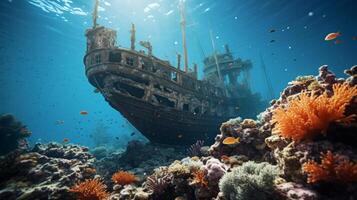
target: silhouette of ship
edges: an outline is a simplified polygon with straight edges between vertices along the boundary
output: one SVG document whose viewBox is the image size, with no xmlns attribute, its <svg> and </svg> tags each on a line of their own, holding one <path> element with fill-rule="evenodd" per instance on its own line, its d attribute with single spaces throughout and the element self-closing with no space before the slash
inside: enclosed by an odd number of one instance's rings
<svg viewBox="0 0 357 200">
<path fill-rule="evenodd" d="M 224 53 L 214 53 L 204 59 L 204 76 L 202 80 L 198 80 L 197 65 L 194 65 L 193 70 L 189 70 L 187 56 L 184 9 L 183 1 L 180 5 L 184 53 L 184 70 L 180 70 L 181 55 L 177 54 L 177 67 L 172 66 L 168 61 L 159 59 L 152 54 L 152 47 L 149 41 L 141 41 L 140 43 L 147 51 L 142 50 L 136 51 L 135 27 L 133 23 L 131 30 L 131 49 L 116 46 L 116 31 L 97 24 L 98 1 L 96 1 L 93 17 L 93 27 L 86 31 L 87 43 L 86 55 L 84 56 L 85 72 L 90 83 L 99 90 L 109 104 L 118 111 L 144 135 L 152 142 L 175 145 L 188 145 L 200 140 L 213 140 L 217 134 L 221 123 L 237 116 L 248 117 L 254 117 L 263 105 L 258 94 L 253 94 L 249 87 L 249 72 L 252 67 L 252 62 L 234 58 L 227 44 Z"/>
</svg>

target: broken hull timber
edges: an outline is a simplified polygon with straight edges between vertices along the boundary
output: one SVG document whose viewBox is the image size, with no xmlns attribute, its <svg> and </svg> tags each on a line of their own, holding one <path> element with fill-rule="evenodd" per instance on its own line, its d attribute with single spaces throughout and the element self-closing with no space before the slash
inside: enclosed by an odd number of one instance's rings
<svg viewBox="0 0 357 200">
<path fill-rule="evenodd" d="M 185 99 L 185 96 L 195 97 L 200 102 L 206 102 L 207 106 L 217 107 L 222 101 L 224 95 L 206 95 L 210 93 L 204 90 L 204 94 L 198 91 L 194 88 L 185 87 L 183 83 L 183 75 L 187 81 L 187 76 L 175 68 L 155 58 L 137 52 L 119 48 L 112 49 L 96 49 L 87 53 L 84 59 L 86 70 L 86 74 L 91 84 L 99 90 L 112 107 L 118 111 L 144 135 L 152 142 L 157 143 L 175 145 L 187 145 L 195 143 L 198 140 L 213 141 L 219 130 L 220 124 L 230 118 L 227 114 L 223 116 L 219 116 L 208 112 L 204 113 L 203 107 L 195 112 L 190 108 L 184 110 L 184 106 L 180 99 Z M 159 75 L 151 70 L 154 68 L 159 69 L 169 69 L 177 73 L 176 81 L 162 73 Z M 110 55 L 116 55 L 116 59 L 110 59 Z M 139 61 L 145 63 L 146 66 L 140 66 Z M 158 100 L 155 96 L 160 97 L 165 99 Z M 173 104 L 167 101 L 167 99 L 172 100 Z M 165 86 L 160 88 L 156 85 Z M 210 85 L 208 88 L 213 89 Z"/>
</svg>

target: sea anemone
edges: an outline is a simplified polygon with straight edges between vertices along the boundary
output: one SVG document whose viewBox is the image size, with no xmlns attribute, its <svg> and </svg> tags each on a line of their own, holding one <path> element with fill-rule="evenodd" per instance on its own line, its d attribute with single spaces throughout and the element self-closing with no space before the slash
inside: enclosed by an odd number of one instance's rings
<svg viewBox="0 0 357 200">
<path fill-rule="evenodd" d="M 272 122 L 276 124 L 272 132 L 275 132 L 286 138 L 290 138 L 297 142 L 307 138 L 310 138 L 320 133 L 326 133 L 328 127 L 331 122 L 338 121 L 349 125 L 353 119 L 354 115 L 345 117 L 345 108 L 354 96 L 357 96 L 357 86 L 351 86 L 346 83 L 341 84 L 333 84 L 333 95 L 331 96 L 326 92 L 319 96 L 305 92 L 300 93 L 297 98 L 291 99 L 286 108 L 278 107 L 273 113 Z"/>
<path fill-rule="evenodd" d="M 321 154 L 321 164 L 311 160 L 304 164 L 302 169 L 308 176 L 307 183 L 314 183 L 322 181 L 329 182 L 350 182 L 357 181 L 357 163 L 353 163 L 344 157 L 340 155 L 336 154 L 335 155 L 329 151 L 325 154 Z"/>
<path fill-rule="evenodd" d="M 98 179 L 89 179 L 75 185 L 68 191 L 74 193 L 77 195 L 77 200 L 103 200 L 108 198 L 109 197 L 109 193 L 107 193 L 106 188 L 106 187 L 103 183 L 103 182 Z"/>
<path fill-rule="evenodd" d="M 134 183 L 138 180 L 136 176 L 129 172 L 123 171 L 118 171 L 112 175 L 112 180 L 115 184 L 124 185 L 128 185 Z"/>
</svg>

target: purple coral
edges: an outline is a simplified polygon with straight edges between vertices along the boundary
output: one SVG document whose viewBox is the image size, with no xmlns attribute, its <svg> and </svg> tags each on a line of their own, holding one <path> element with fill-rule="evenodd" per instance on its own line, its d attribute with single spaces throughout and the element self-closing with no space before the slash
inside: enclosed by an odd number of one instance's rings
<svg viewBox="0 0 357 200">
<path fill-rule="evenodd" d="M 227 171 L 227 166 L 219 161 L 219 160 L 215 158 L 210 158 L 206 163 L 204 167 L 204 170 L 208 180 L 210 181 L 208 182 L 218 182 L 218 181 Z"/>
<path fill-rule="evenodd" d="M 187 149 L 187 152 L 190 157 L 199 156 L 201 156 L 202 155 L 201 150 L 202 146 L 203 148 L 204 142 L 203 140 L 198 140 L 196 143 L 191 145 L 190 148 Z"/>
</svg>

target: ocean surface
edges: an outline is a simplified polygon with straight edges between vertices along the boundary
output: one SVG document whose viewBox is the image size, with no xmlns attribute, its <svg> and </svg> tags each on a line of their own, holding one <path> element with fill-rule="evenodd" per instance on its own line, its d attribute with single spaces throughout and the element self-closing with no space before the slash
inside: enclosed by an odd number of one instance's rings
<svg viewBox="0 0 357 200">
<path fill-rule="evenodd" d="M 146 140 L 120 113 L 109 106 L 100 93 L 95 93 L 93 88 L 88 82 L 84 72 L 83 58 L 86 48 L 85 30 L 92 26 L 92 12 L 95 1 L 87 0 L 0 0 L 0 113 L 12 113 L 32 131 L 30 143 L 54 141 L 76 143 L 88 146 L 96 146 L 96 132 L 105 133 L 101 140 L 109 142 L 114 146 L 124 146 L 130 139 Z M 271 100 L 261 67 L 264 60 L 268 76 L 272 83 L 275 98 L 290 80 L 300 75 L 316 75 L 318 67 L 325 64 L 339 76 L 344 76 L 342 71 L 356 64 L 357 50 L 357 0 L 272 0 L 268 1 L 254 0 L 186 0 L 188 57 L 189 64 L 198 63 L 199 77 L 202 77 L 203 58 L 213 52 L 209 34 L 211 30 L 218 50 L 224 52 L 223 45 L 228 44 L 236 57 L 252 60 L 253 66 L 250 83 L 254 92 L 259 92 L 264 99 Z M 137 40 L 148 40 L 152 43 L 154 56 L 170 61 L 175 66 L 177 52 L 182 52 L 182 43 L 180 25 L 180 17 L 177 0 L 100 0 L 98 23 L 116 30 L 118 34 L 117 44 L 124 47 L 130 47 L 130 31 L 131 23 L 135 23 L 137 30 Z M 325 35 L 338 31 L 342 34 L 335 41 L 325 41 Z M 88 115 L 81 115 L 80 111 L 87 111 Z"/>
</svg>

